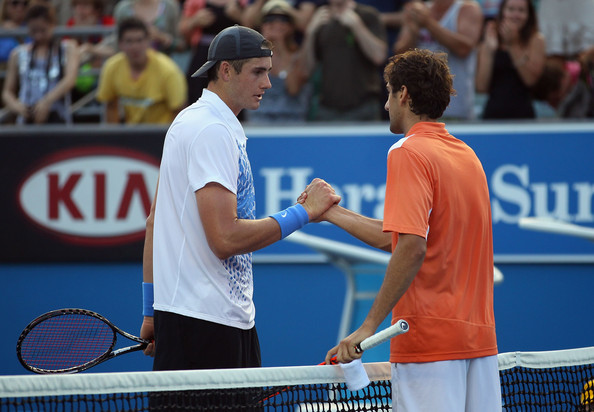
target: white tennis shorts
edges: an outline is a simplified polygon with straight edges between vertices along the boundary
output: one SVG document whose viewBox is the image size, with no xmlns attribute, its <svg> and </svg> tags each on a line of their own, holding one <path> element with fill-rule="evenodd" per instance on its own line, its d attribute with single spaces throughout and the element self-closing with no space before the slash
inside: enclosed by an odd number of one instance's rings
<svg viewBox="0 0 594 412">
<path fill-rule="evenodd" d="M 502 412 L 501 389 L 498 368 L 497 356 L 490 356 L 481 358 L 420 363 L 391 363 L 393 412 Z"/>
</svg>

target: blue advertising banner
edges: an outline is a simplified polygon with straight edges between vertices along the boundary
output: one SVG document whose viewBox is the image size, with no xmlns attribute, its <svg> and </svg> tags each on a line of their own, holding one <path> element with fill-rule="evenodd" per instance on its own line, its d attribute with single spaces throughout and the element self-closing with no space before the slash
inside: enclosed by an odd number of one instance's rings
<svg viewBox="0 0 594 412">
<path fill-rule="evenodd" d="M 508 262 L 530 261 L 543 262 L 572 260 L 594 262 L 594 247 L 582 239 L 527 230 L 517 227 L 521 217 L 553 218 L 585 226 L 594 225 L 594 166 L 591 158 L 594 151 L 594 123 L 529 125 L 523 124 L 455 125 L 448 128 L 452 134 L 465 142 L 475 151 L 482 162 L 490 186 L 496 259 Z M 387 154 L 389 147 L 403 136 L 390 134 L 386 126 L 342 128 L 311 128 L 289 132 L 285 129 L 248 129 L 248 151 L 251 159 L 257 191 L 257 209 L 260 216 L 265 216 L 293 204 L 305 185 L 315 177 L 322 178 L 332 184 L 343 198 L 341 204 L 345 207 L 371 217 L 382 219 Z M 326 225 L 308 225 L 303 231 L 313 234 L 353 242 L 349 237 Z M 260 253 L 279 253 L 288 247 L 280 243 Z"/>
</svg>

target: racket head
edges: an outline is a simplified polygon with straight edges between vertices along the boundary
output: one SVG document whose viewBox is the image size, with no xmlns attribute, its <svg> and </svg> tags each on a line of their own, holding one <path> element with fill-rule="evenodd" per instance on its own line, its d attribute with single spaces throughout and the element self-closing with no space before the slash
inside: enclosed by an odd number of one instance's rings
<svg viewBox="0 0 594 412">
<path fill-rule="evenodd" d="M 106 318 L 92 311 L 81 309 L 60 309 L 43 314 L 27 325 L 19 337 L 17 343 L 17 356 L 20 362 L 26 369 L 39 374 L 62 373 L 72 373 L 85 370 L 109 358 L 116 342 L 116 329 Z"/>
</svg>

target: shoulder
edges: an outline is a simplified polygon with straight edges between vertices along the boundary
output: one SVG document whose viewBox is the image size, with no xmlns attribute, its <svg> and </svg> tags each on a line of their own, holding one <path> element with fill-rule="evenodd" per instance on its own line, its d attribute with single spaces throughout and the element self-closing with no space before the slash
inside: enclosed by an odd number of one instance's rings
<svg viewBox="0 0 594 412">
<path fill-rule="evenodd" d="M 184 110 L 176 119 L 170 128 L 168 134 L 182 136 L 188 139 L 188 144 L 191 149 L 204 153 L 215 150 L 221 150 L 232 153 L 236 145 L 232 144 L 234 141 L 234 137 L 230 130 L 221 120 L 217 118 L 215 113 L 206 107 L 189 107 Z"/>
<path fill-rule="evenodd" d="M 411 136 L 405 136 L 400 139 L 390 147 L 389 152 L 390 152 L 393 150 L 401 148 L 404 144 Z"/>
<path fill-rule="evenodd" d="M 126 59 L 125 55 L 123 52 L 119 52 L 114 55 L 108 58 L 104 63 L 102 69 L 102 71 L 111 70 L 118 67 L 124 63 L 125 63 Z"/>
</svg>

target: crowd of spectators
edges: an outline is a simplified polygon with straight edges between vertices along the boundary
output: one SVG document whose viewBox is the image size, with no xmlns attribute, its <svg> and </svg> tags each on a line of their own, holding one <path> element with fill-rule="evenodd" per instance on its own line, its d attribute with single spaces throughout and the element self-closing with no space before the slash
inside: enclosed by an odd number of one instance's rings
<svg viewBox="0 0 594 412">
<path fill-rule="evenodd" d="M 447 52 L 456 93 L 443 117 L 456 120 L 489 119 L 528 119 L 542 117 L 594 117 L 594 19 L 594 1 L 574 0 L 570 3 L 559 0 L 143 0 L 0 0 L 0 123 L 62 123 L 100 121 L 115 123 L 167 123 L 180 109 L 200 98 L 206 79 L 190 75 L 206 61 L 209 44 L 219 31 L 236 23 L 257 29 L 274 44 L 273 67 L 270 76 L 271 86 L 257 111 L 239 114 L 243 122 L 259 124 L 347 121 L 373 121 L 387 118 L 383 108 L 386 96 L 381 72 L 389 56 L 415 47 Z M 70 110 L 72 103 L 83 99 L 97 109 L 94 117 L 79 117 Z M 123 40 L 118 28 L 127 23 L 147 35 Z M 54 36 L 55 27 L 66 29 L 86 28 L 85 36 L 62 30 L 63 36 Z M 101 27 L 109 30 L 91 33 Z"/>
</svg>

